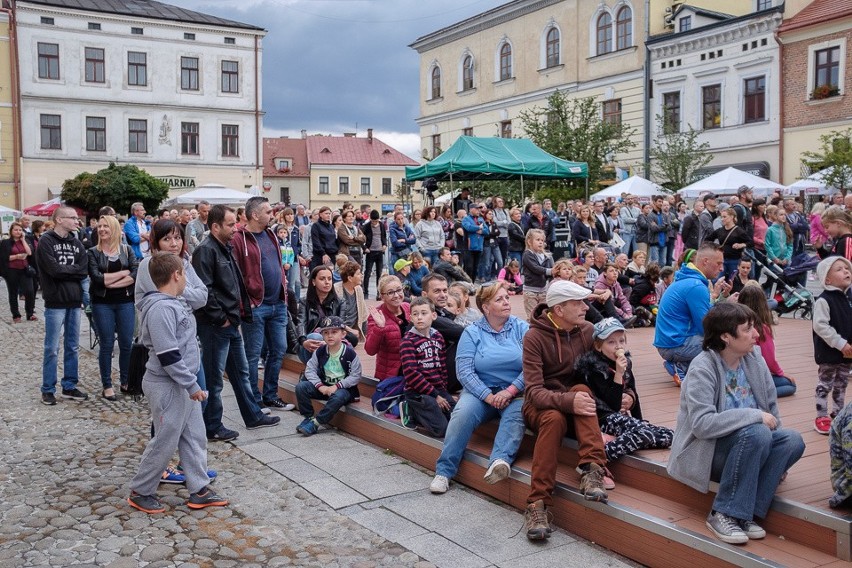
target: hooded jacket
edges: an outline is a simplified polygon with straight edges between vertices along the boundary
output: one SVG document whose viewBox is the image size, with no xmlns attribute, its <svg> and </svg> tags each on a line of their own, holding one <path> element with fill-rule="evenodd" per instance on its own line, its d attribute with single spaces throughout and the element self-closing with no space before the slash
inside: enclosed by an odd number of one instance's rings
<svg viewBox="0 0 852 568">
<path fill-rule="evenodd" d="M 622 401 L 622 395 L 626 394 L 633 399 L 633 404 L 630 408 L 629 413 L 632 417 L 642 420 L 642 416 L 632 368 L 632 362 L 628 356 L 628 365 L 620 384 L 614 383 L 615 369 L 615 362 L 608 358 L 599 351 L 591 351 L 580 356 L 575 365 L 575 370 L 590 388 L 595 396 L 597 413 L 599 422 L 603 423 L 607 416 L 620 412 Z"/>
<path fill-rule="evenodd" d="M 656 321 L 654 347 L 668 349 L 682 346 L 688 337 L 696 335 L 703 335 L 703 325 L 702 320 L 711 307 L 710 299 L 709 280 L 691 263 L 676 273 L 674 282 L 667 288 L 665 294 L 660 301 L 658 314 Z"/>
<path fill-rule="evenodd" d="M 530 319 L 530 328 L 524 338 L 523 357 L 523 370 L 525 382 L 525 405 L 531 405 L 538 410 L 557 410 L 565 414 L 573 414 L 573 402 L 575 393 L 568 391 L 577 384 L 583 384 L 583 377 L 573 369 L 581 355 L 592 350 L 593 342 L 592 337 L 593 325 L 585 321 L 570 330 L 558 328 L 549 317 L 549 308 L 543 302 L 535 308 Z"/>
<path fill-rule="evenodd" d="M 59 236 L 55 231 L 51 230 L 42 235 L 35 251 L 36 260 L 45 308 L 55 309 L 80 308 L 82 301 L 82 288 L 81 283 L 88 274 L 88 264 L 86 251 L 81 242 L 71 233 L 64 238 Z"/>
<path fill-rule="evenodd" d="M 186 309 L 183 301 L 176 297 L 156 291 L 148 293 L 137 303 L 141 313 L 140 338 L 143 345 L 149 349 L 150 354 L 147 360 L 144 380 L 159 383 L 175 383 L 187 390 L 189 396 L 202 389 L 197 382 L 197 375 L 200 365 L 200 353 L 196 336 L 196 321 Z"/>
<path fill-rule="evenodd" d="M 244 226 L 239 226 L 232 240 L 232 254 L 241 272 L 252 308 L 256 308 L 263 303 L 265 286 L 262 274 L 260 247 L 254 234 Z M 273 244 L 278 254 L 277 263 L 281 268 L 281 286 L 279 297 L 280 301 L 286 301 L 287 280 L 281 256 L 278 240 L 272 230 L 268 228 L 263 233 Z"/>
<path fill-rule="evenodd" d="M 841 351 L 848 341 L 852 341 L 852 302 L 848 295 L 848 289 L 844 290 L 826 283 L 827 274 L 835 262 L 842 261 L 852 272 L 852 262 L 842 257 L 830 257 L 821 261 L 816 268 L 816 276 L 825 289 L 814 303 L 812 324 L 815 361 L 819 364 L 837 364 L 847 362 Z"/>
</svg>

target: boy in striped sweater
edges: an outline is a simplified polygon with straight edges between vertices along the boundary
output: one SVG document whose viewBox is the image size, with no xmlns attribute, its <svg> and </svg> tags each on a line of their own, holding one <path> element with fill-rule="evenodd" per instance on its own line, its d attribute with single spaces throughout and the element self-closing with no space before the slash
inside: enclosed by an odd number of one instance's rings
<svg viewBox="0 0 852 568">
<path fill-rule="evenodd" d="M 431 327 L 437 316 L 434 304 L 425 296 L 413 300 L 410 306 L 410 320 L 413 326 L 404 336 L 401 342 L 401 365 L 405 383 L 405 397 L 411 415 L 419 426 L 419 430 L 430 436 L 440 438 L 444 437 L 451 412 L 455 404 L 455 400 L 447 391 L 448 373 L 446 359 L 446 345 L 441 333 Z"/>
</svg>

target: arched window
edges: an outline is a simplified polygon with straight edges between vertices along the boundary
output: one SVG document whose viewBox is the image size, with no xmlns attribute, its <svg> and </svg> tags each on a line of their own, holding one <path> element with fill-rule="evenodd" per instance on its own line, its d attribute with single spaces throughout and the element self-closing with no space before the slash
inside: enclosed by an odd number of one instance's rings
<svg viewBox="0 0 852 568">
<path fill-rule="evenodd" d="M 431 98 L 436 99 L 441 97 L 441 73 L 440 69 L 437 65 L 432 69 L 431 76 Z"/>
<path fill-rule="evenodd" d="M 464 59 L 462 65 L 462 90 L 468 90 L 473 89 L 473 61 L 472 56 L 468 55 Z"/>
<path fill-rule="evenodd" d="M 632 11 L 629 6 L 624 6 L 618 11 L 616 19 L 616 47 L 618 50 L 625 49 L 632 46 Z"/>
<path fill-rule="evenodd" d="M 596 27 L 597 33 L 597 55 L 601 55 L 613 51 L 612 17 L 608 12 L 603 12 L 598 18 Z"/>
<path fill-rule="evenodd" d="M 500 68 L 500 81 L 512 78 L 512 52 L 511 45 L 507 42 L 501 46 L 499 54 Z"/>
<path fill-rule="evenodd" d="M 546 68 L 557 67 L 560 63 L 560 37 L 559 30 L 555 27 L 551 27 L 546 36 Z"/>
</svg>

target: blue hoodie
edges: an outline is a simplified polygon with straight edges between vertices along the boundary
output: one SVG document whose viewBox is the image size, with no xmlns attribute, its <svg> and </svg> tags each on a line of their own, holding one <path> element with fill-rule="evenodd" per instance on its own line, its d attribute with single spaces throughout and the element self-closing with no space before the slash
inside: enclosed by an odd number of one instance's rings
<svg viewBox="0 0 852 568">
<path fill-rule="evenodd" d="M 696 335 L 703 335 L 703 329 L 702 320 L 711 307 L 710 298 L 709 281 L 692 263 L 676 273 L 674 282 L 666 289 L 659 306 L 659 310 L 656 321 L 654 347 L 668 349 L 682 346 L 688 337 Z"/>
</svg>

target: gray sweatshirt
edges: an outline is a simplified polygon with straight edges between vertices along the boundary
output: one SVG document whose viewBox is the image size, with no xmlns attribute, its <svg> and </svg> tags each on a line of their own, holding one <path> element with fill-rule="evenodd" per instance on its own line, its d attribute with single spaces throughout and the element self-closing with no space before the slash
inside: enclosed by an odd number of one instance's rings
<svg viewBox="0 0 852 568">
<path fill-rule="evenodd" d="M 445 246 L 445 241 L 443 229 L 440 223 L 436 220 L 421 220 L 414 226 L 414 231 L 417 241 L 418 248 L 425 251 L 432 250 L 437 250 Z"/>
<path fill-rule="evenodd" d="M 197 383 L 197 373 L 200 366 L 200 353 L 196 336 L 196 324 L 194 316 L 187 311 L 184 301 L 174 296 L 155 291 L 146 293 L 137 304 L 141 312 L 140 337 L 142 344 L 149 349 L 149 353 L 144 380 L 156 383 L 169 383 L 173 382 L 186 389 L 189 395 L 201 390 Z"/>
<path fill-rule="evenodd" d="M 190 311 L 194 311 L 203 307 L 207 304 L 208 291 L 206 287 L 197 275 L 188 258 L 184 258 L 183 263 L 187 282 L 185 290 L 180 298 L 185 301 Z M 136 308 L 141 311 L 140 300 L 149 292 L 156 291 L 157 289 L 150 277 L 148 265 L 150 261 L 150 257 L 146 257 L 140 263 L 138 267 L 135 288 Z"/>
</svg>

